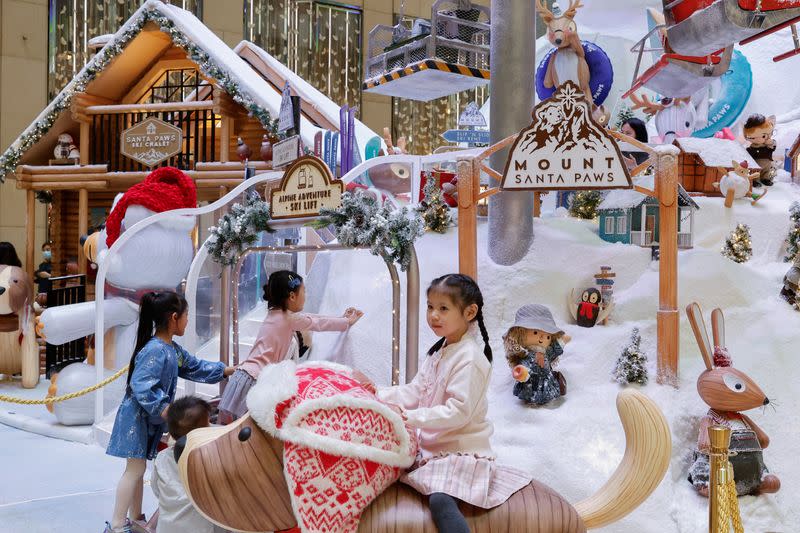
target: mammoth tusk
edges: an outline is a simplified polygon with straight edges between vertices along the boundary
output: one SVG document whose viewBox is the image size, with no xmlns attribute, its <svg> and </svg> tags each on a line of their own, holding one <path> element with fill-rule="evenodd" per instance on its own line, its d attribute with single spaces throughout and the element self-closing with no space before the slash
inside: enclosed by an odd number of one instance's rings
<svg viewBox="0 0 800 533">
<path fill-rule="evenodd" d="M 588 529 L 596 529 L 612 523 L 624 517 L 641 504 L 656 488 L 662 480 L 668 468 L 671 454 L 671 438 L 668 424 L 662 412 L 652 400 L 640 392 L 630 389 L 625 389 L 617 395 L 617 407 L 626 437 L 626 449 L 622 460 L 610 479 L 592 496 L 578 503 L 574 506 Z"/>
</svg>

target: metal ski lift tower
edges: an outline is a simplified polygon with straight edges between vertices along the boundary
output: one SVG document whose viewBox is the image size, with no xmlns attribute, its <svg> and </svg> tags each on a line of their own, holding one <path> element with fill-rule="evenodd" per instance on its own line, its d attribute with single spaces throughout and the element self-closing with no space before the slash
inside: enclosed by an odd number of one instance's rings
<svg viewBox="0 0 800 533">
<path fill-rule="evenodd" d="M 534 80 L 536 61 L 535 45 L 536 31 L 536 14 L 533 0 L 491 0 L 491 35 L 490 62 L 491 66 L 490 89 L 490 117 L 491 145 L 526 128 L 530 123 L 530 113 L 535 104 Z M 517 263 L 527 254 L 533 239 L 533 211 L 534 201 L 532 192 L 501 192 L 489 198 L 489 256 L 496 264 L 509 265 Z M 508 154 L 507 148 L 497 152 L 491 156 L 490 165 L 496 171 L 503 173 Z"/>
</svg>

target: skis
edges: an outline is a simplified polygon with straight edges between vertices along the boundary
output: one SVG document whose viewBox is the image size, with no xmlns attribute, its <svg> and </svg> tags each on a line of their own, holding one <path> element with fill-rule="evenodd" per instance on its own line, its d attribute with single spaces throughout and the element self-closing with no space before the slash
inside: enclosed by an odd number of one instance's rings
<svg viewBox="0 0 800 533">
<path fill-rule="evenodd" d="M 759 195 L 754 192 L 751 193 L 750 196 L 752 198 L 751 203 L 751 205 L 755 205 L 758 202 L 767 194 L 768 190 L 765 186 L 764 188 L 764 192 Z"/>
</svg>

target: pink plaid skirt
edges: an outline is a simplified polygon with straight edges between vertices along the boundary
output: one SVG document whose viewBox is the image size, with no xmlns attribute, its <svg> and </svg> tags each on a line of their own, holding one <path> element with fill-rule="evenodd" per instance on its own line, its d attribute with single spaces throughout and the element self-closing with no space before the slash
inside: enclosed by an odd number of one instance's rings
<svg viewBox="0 0 800 533">
<path fill-rule="evenodd" d="M 438 492 L 445 493 L 472 505 L 486 509 L 495 507 L 505 502 L 510 496 L 530 483 L 531 476 L 513 468 L 497 464 L 495 460 L 466 454 L 448 454 L 421 461 L 419 459 L 400 480 L 422 494 L 428 495 Z"/>
</svg>

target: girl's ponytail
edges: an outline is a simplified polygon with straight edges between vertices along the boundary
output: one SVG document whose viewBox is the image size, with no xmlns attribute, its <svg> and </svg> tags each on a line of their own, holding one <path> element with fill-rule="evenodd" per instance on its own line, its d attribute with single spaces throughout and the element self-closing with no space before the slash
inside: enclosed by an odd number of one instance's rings
<svg viewBox="0 0 800 533">
<path fill-rule="evenodd" d="M 186 312 L 188 305 L 184 297 L 179 295 L 173 291 L 161 291 L 159 292 L 149 292 L 144 294 L 140 302 L 139 322 L 137 329 L 136 343 L 129 364 L 127 382 L 129 386 L 134 370 L 136 357 L 141 350 L 149 341 L 157 330 L 166 328 L 173 313 L 180 317 Z"/>
<path fill-rule="evenodd" d="M 138 353 L 152 337 L 154 332 L 155 324 L 154 301 L 156 297 L 156 292 L 149 292 L 144 294 L 141 300 L 140 305 L 139 321 L 137 331 L 135 347 L 130 360 L 127 379 L 127 384 L 130 385 L 131 378 L 135 367 L 135 358 Z"/>
<path fill-rule="evenodd" d="M 488 333 L 484 323 L 484 319 L 482 309 L 482 305 L 480 305 L 476 318 L 483 340 L 485 344 L 484 349 L 484 353 L 489 362 L 492 362 L 493 358 L 492 351 L 490 346 Z"/>
</svg>

